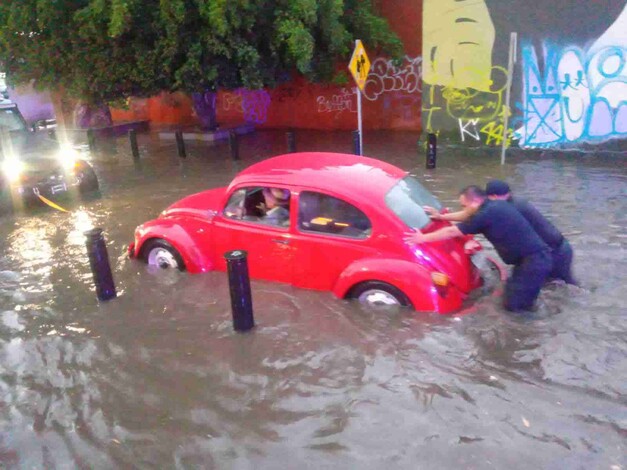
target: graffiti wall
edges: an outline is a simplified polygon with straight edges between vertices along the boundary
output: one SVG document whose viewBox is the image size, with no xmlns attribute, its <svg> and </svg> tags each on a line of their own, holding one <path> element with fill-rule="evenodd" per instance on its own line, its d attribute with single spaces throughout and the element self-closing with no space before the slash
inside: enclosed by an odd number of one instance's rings
<svg viewBox="0 0 627 470">
<path fill-rule="evenodd" d="M 627 6 L 625 0 L 607 0 L 602 8 L 591 2 L 560 0 L 535 0 L 532 8 L 521 8 L 522 4 L 511 0 L 424 0 L 423 45 L 423 115 L 424 129 L 447 137 L 456 142 L 480 145 L 499 145 L 514 142 L 523 147 L 573 147 L 584 143 L 601 144 L 610 140 L 627 138 Z M 512 92 L 509 106 L 505 103 L 510 32 L 518 32 L 517 61 L 512 79 Z M 503 120 L 509 114 L 509 127 L 505 130 Z"/>
</svg>

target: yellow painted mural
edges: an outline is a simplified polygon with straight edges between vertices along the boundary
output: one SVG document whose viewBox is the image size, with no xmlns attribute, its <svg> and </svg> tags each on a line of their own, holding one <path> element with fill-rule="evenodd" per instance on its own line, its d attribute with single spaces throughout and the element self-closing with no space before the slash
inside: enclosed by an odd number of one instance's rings
<svg viewBox="0 0 627 470">
<path fill-rule="evenodd" d="M 492 79 L 492 54 L 495 37 L 495 29 L 487 6 L 484 0 L 424 0 L 423 73 L 423 81 L 430 85 L 437 85 L 459 89 L 469 88 L 481 91 L 491 91 Z"/>
</svg>

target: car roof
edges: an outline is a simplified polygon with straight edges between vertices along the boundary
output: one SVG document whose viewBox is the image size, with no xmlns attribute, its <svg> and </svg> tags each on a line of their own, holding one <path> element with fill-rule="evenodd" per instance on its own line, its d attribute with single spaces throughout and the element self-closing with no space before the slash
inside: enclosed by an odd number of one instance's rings
<svg viewBox="0 0 627 470">
<path fill-rule="evenodd" d="M 244 170 L 235 177 L 229 188 L 239 184 L 255 183 L 300 186 L 332 193 L 340 193 L 357 197 L 362 196 L 367 192 L 369 197 L 383 198 L 392 186 L 409 173 L 386 162 L 372 158 L 348 154 L 325 152 L 298 152 L 273 157 L 252 165 Z"/>
</svg>

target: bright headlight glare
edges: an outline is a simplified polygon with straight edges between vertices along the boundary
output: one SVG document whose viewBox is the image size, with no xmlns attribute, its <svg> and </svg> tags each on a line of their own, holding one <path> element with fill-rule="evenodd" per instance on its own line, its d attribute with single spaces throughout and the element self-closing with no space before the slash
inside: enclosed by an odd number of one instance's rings
<svg viewBox="0 0 627 470">
<path fill-rule="evenodd" d="M 78 155 L 76 151 L 68 147 L 62 149 L 58 156 L 58 159 L 66 171 L 69 171 L 74 169 L 78 159 Z"/>
<path fill-rule="evenodd" d="M 15 182 L 19 179 L 21 175 L 24 170 L 24 164 L 22 161 L 15 159 L 9 159 L 2 162 L 2 170 L 5 175 L 10 182 Z"/>
</svg>

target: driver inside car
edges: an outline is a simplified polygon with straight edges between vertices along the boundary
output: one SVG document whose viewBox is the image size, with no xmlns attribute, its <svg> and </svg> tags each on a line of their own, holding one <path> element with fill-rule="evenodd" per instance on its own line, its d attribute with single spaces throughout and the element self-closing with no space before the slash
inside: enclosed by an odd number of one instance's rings
<svg viewBox="0 0 627 470">
<path fill-rule="evenodd" d="M 253 188 L 246 188 L 236 191 L 231 198 L 224 212 L 225 216 L 231 218 L 249 221 L 265 223 L 284 227 L 289 225 L 289 215 L 290 193 L 288 190 L 277 188 L 263 187 L 257 187 Z"/>
<path fill-rule="evenodd" d="M 260 220 L 274 225 L 285 226 L 289 221 L 289 206 L 290 194 L 288 190 L 277 188 L 265 188 L 261 191 L 265 200 L 256 207 L 264 213 Z"/>
</svg>

